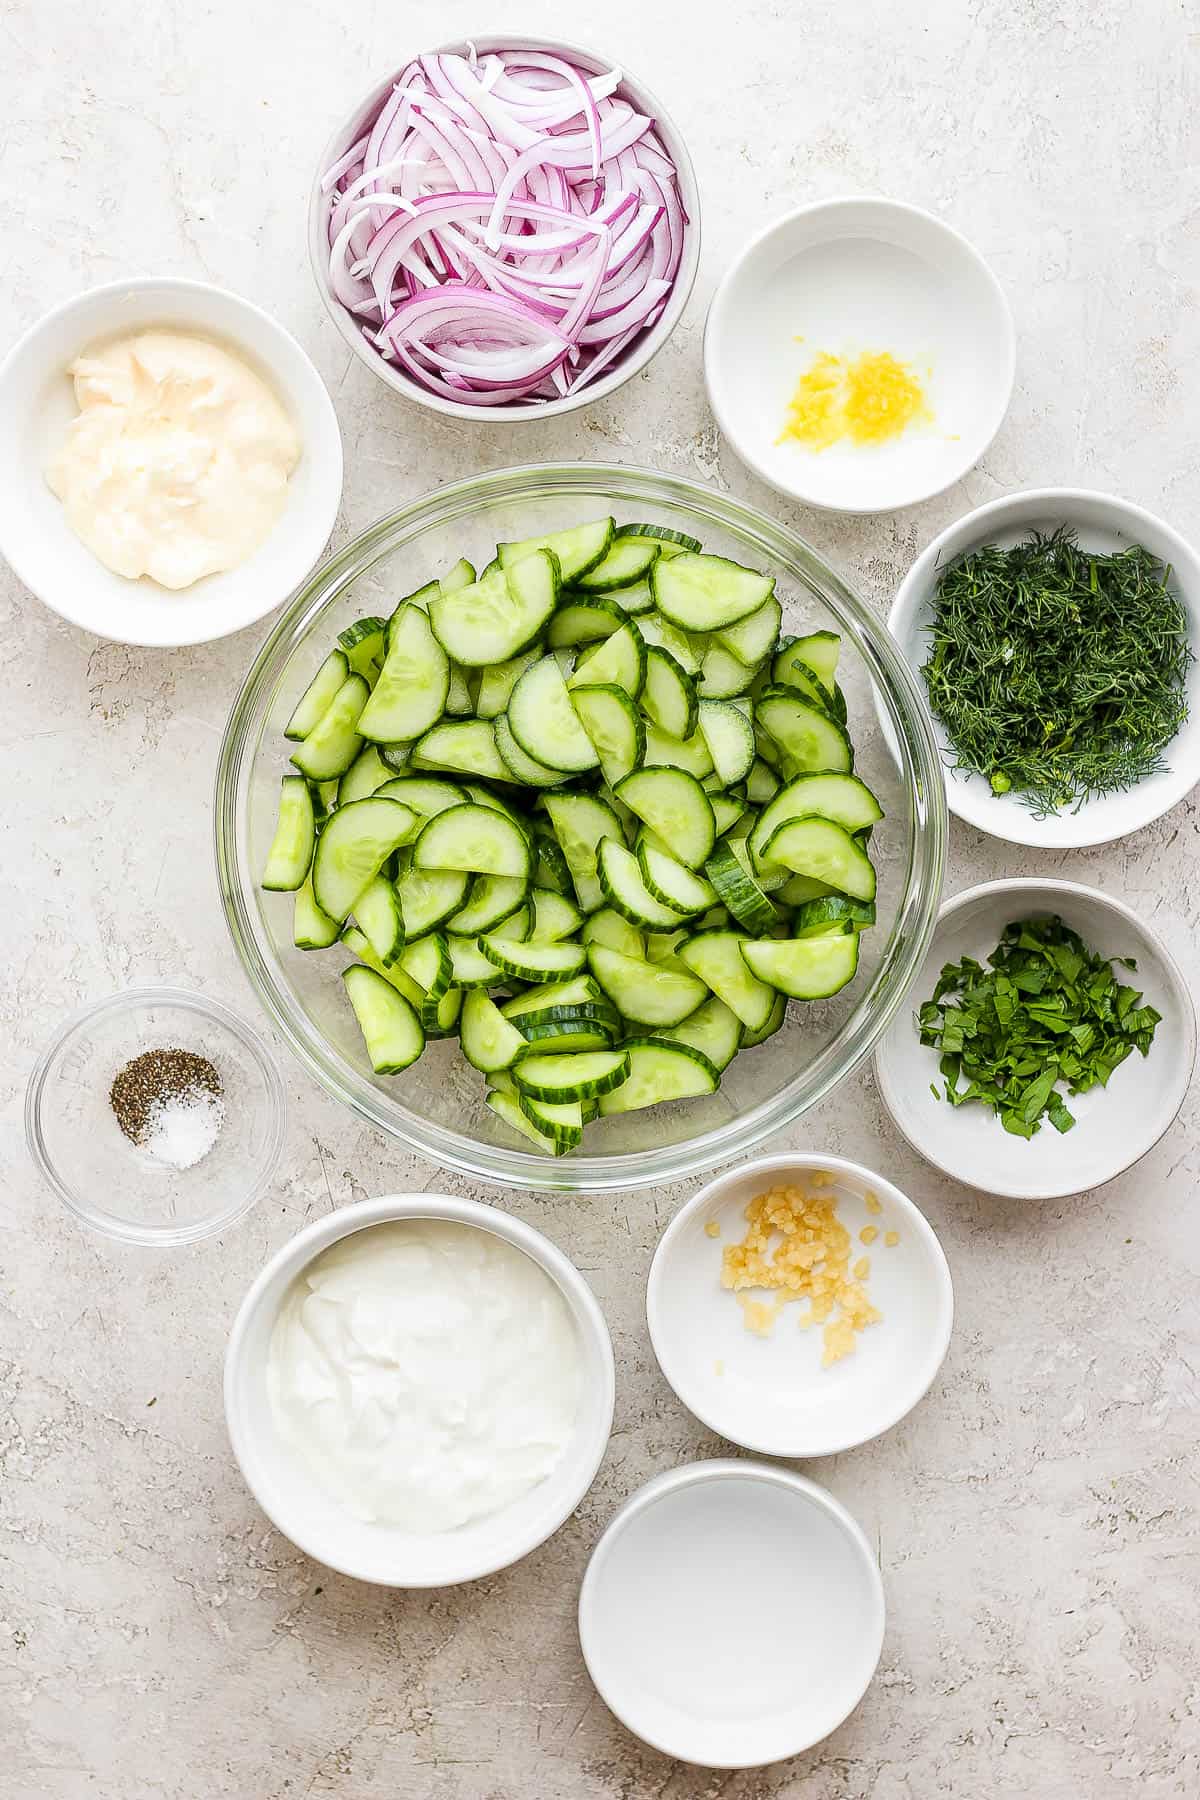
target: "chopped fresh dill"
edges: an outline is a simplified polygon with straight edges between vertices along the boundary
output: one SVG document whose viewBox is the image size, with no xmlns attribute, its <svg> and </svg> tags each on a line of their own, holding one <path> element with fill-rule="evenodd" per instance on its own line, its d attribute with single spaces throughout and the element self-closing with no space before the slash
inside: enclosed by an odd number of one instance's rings
<svg viewBox="0 0 1200 1800">
<path fill-rule="evenodd" d="M 1080 549 L 1071 530 L 1063 528 L 1007 548 L 988 544 L 953 561 L 942 570 L 934 599 L 930 650 L 922 669 L 932 710 L 947 731 L 955 767 L 984 775 L 996 793 L 1012 793 L 1041 817 L 1132 786 L 1167 766 L 1162 754 L 1187 718 L 1186 677 L 1191 658 L 1186 611 L 1169 589 L 1170 570 L 1140 544 L 1104 555 Z"/>
</svg>

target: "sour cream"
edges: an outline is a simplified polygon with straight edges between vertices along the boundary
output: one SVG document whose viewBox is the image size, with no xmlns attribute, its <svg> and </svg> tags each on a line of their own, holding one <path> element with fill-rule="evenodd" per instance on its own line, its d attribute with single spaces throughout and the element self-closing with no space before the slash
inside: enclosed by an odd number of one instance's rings
<svg viewBox="0 0 1200 1800">
<path fill-rule="evenodd" d="M 265 381 L 235 353 L 201 337 L 157 329 L 113 340 L 85 352 L 70 367 L 79 413 L 45 472 L 49 486 L 63 503 L 72 530 L 106 567 L 132 580 L 145 575 L 175 591 L 245 561 L 268 536 L 285 506 L 288 479 L 300 459 L 301 443 L 289 417 Z"/>
<path fill-rule="evenodd" d="M 580 1351 L 574 1324 L 561 1290 L 531 1258 L 492 1233 L 455 1222 L 416 1219 L 375 1226 L 349 1235 L 316 1258 L 291 1285 L 273 1330 L 265 1376 L 277 1429 L 322 1485 L 358 1518 L 417 1532 L 444 1532 L 499 1511 L 542 1481 L 558 1464 L 571 1436 L 580 1400 Z"/>
</svg>

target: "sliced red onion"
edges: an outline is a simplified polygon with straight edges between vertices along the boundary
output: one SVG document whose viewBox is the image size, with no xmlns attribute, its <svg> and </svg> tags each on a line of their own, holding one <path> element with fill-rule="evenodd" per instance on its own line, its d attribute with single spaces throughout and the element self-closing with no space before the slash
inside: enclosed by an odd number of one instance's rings
<svg viewBox="0 0 1200 1800">
<path fill-rule="evenodd" d="M 593 73 L 565 56 L 531 48 L 460 56 L 433 52 L 404 68 L 360 138 L 326 172 L 331 289 L 375 349 L 432 394 L 470 405 L 529 404 L 570 396 L 613 366 L 661 315 L 681 267 L 687 221 L 675 168 L 652 121 L 619 95 L 620 70 Z"/>
</svg>

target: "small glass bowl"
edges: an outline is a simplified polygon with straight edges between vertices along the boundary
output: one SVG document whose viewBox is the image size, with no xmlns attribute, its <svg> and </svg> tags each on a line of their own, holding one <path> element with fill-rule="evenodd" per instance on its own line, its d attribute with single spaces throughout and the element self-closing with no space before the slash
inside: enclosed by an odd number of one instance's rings
<svg viewBox="0 0 1200 1800">
<path fill-rule="evenodd" d="M 37 1062 L 28 1084 L 25 1115 L 28 1146 L 39 1170 L 67 1207 L 88 1226 L 113 1239 L 149 1246 L 173 1246 L 195 1242 L 222 1231 L 244 1216 L 262 1194 L 278 1163 L 284 1133 L 285 1099 L 280 1073 L 259 1038 L 227 1007 L 198 993 L 163 987 L 131 989 L 82 1008 L 64 1022 Z M 208 1058 L 221 1077 L 224 1108 L 221 1129 L 211 1150 L 189 1168 L 177 1169 L 141 1150 L 123 1133 L 109 1101 L 112 1079 L 132 1058 L 153 1049 L 182 1049 Z"/>
</svg>

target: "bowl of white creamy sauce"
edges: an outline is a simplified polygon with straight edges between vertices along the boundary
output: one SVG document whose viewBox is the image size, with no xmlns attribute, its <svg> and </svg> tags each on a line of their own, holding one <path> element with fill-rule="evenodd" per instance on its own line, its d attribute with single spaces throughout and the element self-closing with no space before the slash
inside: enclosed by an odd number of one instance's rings
<svg viewBox="0 0 1200 1800">
<path fill-rule="evenodd" d="M 398 1587 L 448 1586 L 505 1568 L 541 1543 L 565 1521 L 591 1485 L 610 1435 L 615 1390 L 609 1332 L 591 1290 L 570 1261 L 537 1231 L 493 1207 L 441 1195 L 389 1196 L 348 1207 L 306 1228 L 273 1256 L 248 1293 L 232 1328 L 225 1368 L 225 1405 L 231 1444 L 250 1490 L 274 1524 L 306 1553 L 349 1576 Z"/>
</svg>

